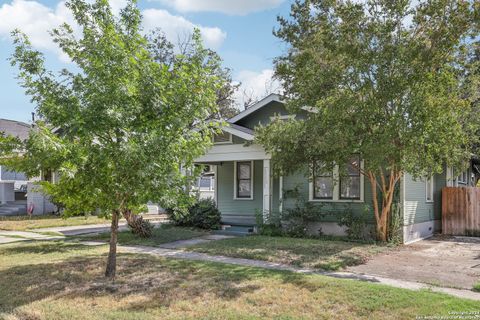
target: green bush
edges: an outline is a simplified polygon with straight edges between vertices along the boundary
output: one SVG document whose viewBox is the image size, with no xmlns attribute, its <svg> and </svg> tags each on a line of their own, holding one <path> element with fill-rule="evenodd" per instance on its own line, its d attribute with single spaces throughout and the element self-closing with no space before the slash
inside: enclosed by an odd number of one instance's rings
<svg viewBox="0 0 480 320">
<path fill-rule="evenodd" d="M 166 211 L 168 216 L 171 223 L 178 226 L 182 226 L 195 227 L 210 230 L 219 229 L 221 225 L 221 216 L 220 212 L 216 207 L 215 202 L 211 199 L 202 199 L 190 207 L 186 210 L 176 209 L 167 209 Z"/>
<path fill-rule="evenodd" d="M 372 238 L 370 230 L 371 232 L 371 227 L 368 223 L 368 218 L 371 214 L 371 210 L 366 205 L 362 214 L 358 215 L 353 214 L 351 210 L 348 210 L 343 213 L 340 219 L 339 226 L 346 226 L 346 233 L 348 238 L 352 240 L 371 240 Z"/>
<path fill-rule="evenodd" d="M 262 211 L 256 210 L 255 214 L 256 216 L 256 221 L 257 233 L 261 235 L 268 236 L 282 236 L 284 232 L 282 226 L 279 216 L 278 212 L 274 212 L 270 215 L 268 223 L 265 223 Z"/>
<path fill-rule="evenodd" d="M 174 208 L 168 208 L 165 210 L 169 220 L 173 225 L 180 226 L 190 226 L 190 223 L 191 224 L 188 210 L 184 209 Z"/>
<path fill-rule="evenodd" d="M 308 225 L 313 222 L 320 221 L 325 214 L 322 210 L 321 204 L 314 205 L 314 204 L 306 200 L 300 191 L 298 186 L 285 192 L 284 198 L 290 198 L 295 199 L 295 204 L 293 208 L 289 208 L 284 211 L 281 216 L 281 219 L 285 235 L 290 237 L 303 238 L 318 236 L 322 235 L 321 230 L 318 230 L 318 234 L 314 235 L 312 234 L 308 234 Z"/>
<path fill-rule="evenodd" d="M 285 209 L 282 213 L 276 212 L 271 212 L 266 223 L 263 220 L 263 215 L 261 211 L 256 211 L 256 218 L 257 232 L 262 235 L 269 236 L 285 236 L 299 238 L 311 238 L 321 236 L 321 230 L 318 231 L 318 234 L 308 234 L 308 225 L 313 222 L 320 220 L 324 215 L 321 211 L 320 205 L 314 205 L 306 200 L 300 192 L 297 185 L 294 189 L 284 191 L 284 199 L 290 198 L 295 200 L 295 204 L 294 207 Z"/>
</svg>

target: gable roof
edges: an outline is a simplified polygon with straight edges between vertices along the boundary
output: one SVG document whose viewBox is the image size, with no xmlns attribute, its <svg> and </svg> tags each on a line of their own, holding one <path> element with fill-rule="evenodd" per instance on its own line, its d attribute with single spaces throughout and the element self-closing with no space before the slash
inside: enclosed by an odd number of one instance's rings
<svg viewBox="0 0 480 320">
<path fill-rule="evenodd" d="M 14 120 L 4 119 L 0 119 L 0 132 L 4 132 L 6 135 L 10 135 L 16 137 L 17 137 L 22 140 L 26 140 L 28 138 L 31 127 L 29 124 L 22 122 Z"/>
<path fill-rule="evenodd" d="M 270 102 L 274 101 L 282 103 L 284 102 L 282 100 L 279 94 L 272 93 L 251 106 L 228 120 L 229 123 L 235 123 L 249 115 L 262 108 L 269 104 Z"/>
</svg>

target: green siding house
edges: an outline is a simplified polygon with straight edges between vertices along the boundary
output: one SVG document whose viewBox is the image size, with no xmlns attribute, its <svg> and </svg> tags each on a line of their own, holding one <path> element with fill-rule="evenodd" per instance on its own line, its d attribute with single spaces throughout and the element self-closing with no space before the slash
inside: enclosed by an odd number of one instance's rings
<svg viewBox="0 0 480 320">
<path fill-rule="evenodd" d="M 338 224 L 341 214 L 347 210 L 355 214 L 361 214 L 371 206 L 372 199 L 369 182 L 355 170 L 348 170 L 350 178 L 344 180 L 333 177 L 339 174 L 337 170 L 326 176 L 308 177 L 301 173 L 289 176 L 277 177 L 272 174 L 270 155 L 259 145 L 253 143 L 255 126 L 268 124 L 274 117 L 286 118 L 294 116 L 289 114 L 283 104 L 279 95 L 271 94 L 239 114 L 229 120 L 221 135 L 215 137 L 214 144 L 207 154 L 197 159 L 197 163 L 209 165 L 215 177 L 214 198 L 221 213 L 224 225 L 255 227 L 257 213 L 267 214 L 292 208 L 299 199 L 285 198 L 285 191 L 294 189 L 298 191 L 297 196 L 316 205 L 322 213 L 318 222 L 312 224 L 309 231 L 313 233 L 320 231 L 324 234 L 341 235 L 345 233 L 345 229 Z M 474 179 L 470 169 L 456 177 L 447 168 L 444 173 L 425 180 L 414 180 L 409 174 L 405 174 L 401 180 L 399 193 L 403 225 L 403 241 L 407 243 L 428 237 L 441 228 L 441 189 L 446 186 L 470 185 Z M 373 211 L 369 222 L 374 223 Z"/>
</svg>

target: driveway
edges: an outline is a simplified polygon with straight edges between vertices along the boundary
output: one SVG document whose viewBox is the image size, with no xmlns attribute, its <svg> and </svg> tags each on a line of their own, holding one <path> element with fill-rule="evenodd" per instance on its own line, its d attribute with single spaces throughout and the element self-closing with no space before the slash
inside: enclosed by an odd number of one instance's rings
<svg viewBox="0 0 480 320">
<path fill-rule="evenodd" d="M 395 250 L 376 256 L 365 264 L 348 268 L 347 270 L 353 273 L 374 275 L 398 279 L 425 283 L 437 286 L 467 289 L 472 289 L 474 283 L 480 282 L 480 238 L 454 237 L 446 237 L 438 236 L 408 245 L 402 246 Z"/>
</svg>

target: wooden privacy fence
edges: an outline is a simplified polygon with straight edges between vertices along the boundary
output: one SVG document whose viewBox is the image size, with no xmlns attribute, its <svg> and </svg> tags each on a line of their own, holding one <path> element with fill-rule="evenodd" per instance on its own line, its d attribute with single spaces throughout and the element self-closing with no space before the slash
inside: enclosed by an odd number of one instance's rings
<svg viewBox="0 0 480 320">
<path fill-rule="evenodd" d="M 470 187 L 446 187 L 442 189 L 442 233 L 449 235 L 457 235 L 480 236 L 480 188 Z"/>
</svg>

